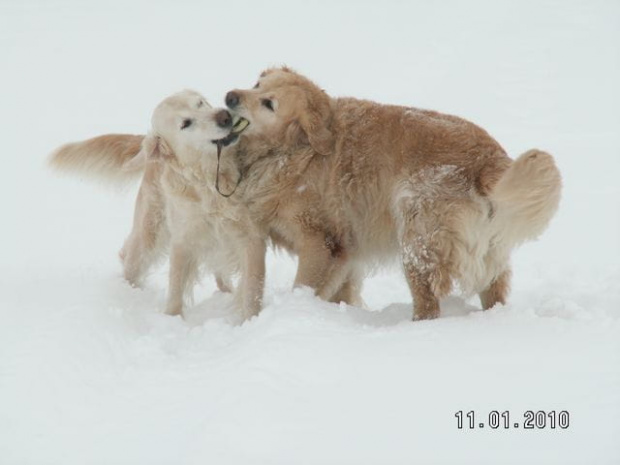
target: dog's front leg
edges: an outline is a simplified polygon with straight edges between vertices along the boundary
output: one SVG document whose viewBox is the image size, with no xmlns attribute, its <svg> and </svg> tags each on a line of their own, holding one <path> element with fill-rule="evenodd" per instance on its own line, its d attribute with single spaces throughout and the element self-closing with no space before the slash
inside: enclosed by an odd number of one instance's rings
<svg viewBox="0 0 620 465">
<path fill-rule="evenodd" d="M 301 242 L 298 251 L 298 268 L 294 284 L 295 287 L 307 286 L 311 288 L 318 294 L 324 289 L 327 284 L 331 282 L 331 275 L 334 258 L 333 252 L 328 245 L 323 234 L 318 234 L 314 235 L 306 235 Z"/>
<path fill-rule="evenodd" d="M 325 278 L 323 284 L 316 291 L 317 296 L 326 301 L 331 301 L 345 283 L 348 275 L 350 272 L 350 264 L 344 254 L 341 254 L 335 257 L 332 255 L 328 268 L 325 269 Z M 337 301 L 338 304 L 341 301 Z"/>
<path fill-rule="evenodd" d="M 363 275 L 361 271 L 349 265 L 351 269 L 345 280 L 336 291 L 328 300 L 331 302 L 338 303 L 343 302 L 349 305 L 360 307 L 365 307 L 365 304 L 361 294 L 363 283 Z"/>
<path fill-rule="evenodd" d="M 182 314 L 184 297 L 190 293 L 196 278 L 198 267 L 197 261 L 191 249 L 185 245 L 176 243 L 172 245 L 170 257 L 169 286 L 169 292 L 166 310 L 166 314 L 175 315 Z"/>
<path fill-rule="evenodd" d="M 238 291 L 240 292 L 241 304 L 244 319 L 248 319 L 258 314 L 261 309 L 263 296 L 265 276 L 265 260 L 266 246 L 264 238 L 254 237 L 249 240 L 245 249 L 242 262 L 242 272 Z"/>
</svg>

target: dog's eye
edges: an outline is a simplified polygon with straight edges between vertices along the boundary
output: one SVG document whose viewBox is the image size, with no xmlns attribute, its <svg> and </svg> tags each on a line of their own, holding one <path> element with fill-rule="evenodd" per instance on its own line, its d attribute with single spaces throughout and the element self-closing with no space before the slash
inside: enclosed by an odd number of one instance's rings
<svg viewBox="0 0 620 465">
<path fill-rule="evenodd" d="M 184 119 L 181 124 L 180 129 L 183 130 L 189 127 L 193 124 L 193 120 L 191 119 Z"/>
<path fill-rule="evenodd" d="M 197 105 L 197 108 L 201 108 L 203 106 L 204 102 L 201 100 L 200 100 Z"/>
<path fill-rule="evenodd" d="M 271 111 L 274 111 L 274 108 L 273 101 L 269 99 L 263 99 L 261 103 L 262 103 L 263 106 Z"/>
</svg>

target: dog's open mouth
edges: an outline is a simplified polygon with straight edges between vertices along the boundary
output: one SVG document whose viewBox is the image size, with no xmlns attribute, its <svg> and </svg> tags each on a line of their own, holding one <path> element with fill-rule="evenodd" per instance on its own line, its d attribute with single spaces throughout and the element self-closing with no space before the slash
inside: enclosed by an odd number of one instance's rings
<svg viewBox="0 0 620 465">
<path fill-rule="evenodd" d="M 236 141 L 241 133 L 248 127 L 250 123 L 246 118 L 240 117 L 235 123 L 232 128 L 229 134 L 223 138 L 215 140 L 212 140 L 212 142 L 220 147 L 225 147 L 231 144 Z"/>
</svg>

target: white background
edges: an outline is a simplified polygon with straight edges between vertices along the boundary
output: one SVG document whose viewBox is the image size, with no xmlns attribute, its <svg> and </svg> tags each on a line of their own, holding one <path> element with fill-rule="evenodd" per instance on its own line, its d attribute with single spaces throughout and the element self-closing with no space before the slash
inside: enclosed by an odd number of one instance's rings
<svg viewBox="0 0 620 465">
<path fill-rule="evenodd" d="M 97 2 L 0 0 L 0 123 L 3 147 L 0 174 L 0 464 L 200 464 L 620 463 L 620 406 L 620 3 L 616 1 L 320 2 Z M 381 270 L 367 281 L 364 294 L 368 310 L 322 303 L 305 290 L 290 291 L 296 263 L 291 257 L 269 254 L 265 310 L 259 317 L 238 327 L 227 296 L 216 292 L 212 277 L 205 277 L 186 321 L 164 315 L 166 266 L 155 271 L 142 291 L 124 283 L 116 254 L 130 228 L 136 186 L 120 193 L 79 179 L 59 177 L 45 169 L 46 155 L 63 143 L 112 132 L 146 133 L 153 107 L 168 94 L 184 88 L 198 89 L 216 106 L 230 88 L 252 86 L 262 68 L 288 63 L 332 93 L 437 110 L 462 116 L 486 128 L 513 157 L 534 146 L 553 153 L 563 174 L 565 187 L 560 211 L 541 239 L 515 252 L 513 290 L 508 304 L 482 313 L 477 301 L 451 297 L 443 303 L 442 319 L 411 323 L 411 298 L 398 268 Z M 454 412 L 474 410 L 486 424 L 489 410 L 509 411 L 516 422 L 529 410 L 569 410 L 571 423 L 567 430 L 457 430 Z"/>
</svg>

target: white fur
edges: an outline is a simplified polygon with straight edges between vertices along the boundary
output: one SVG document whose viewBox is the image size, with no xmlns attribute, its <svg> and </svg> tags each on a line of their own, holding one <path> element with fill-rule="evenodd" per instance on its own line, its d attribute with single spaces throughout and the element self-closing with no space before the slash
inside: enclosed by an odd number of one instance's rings
<svg viewBox="0 0 620 465">
<path fill-rule="evenodd" d="M 119 254 L 124 266 L 124 275 L 131 284 L 138 285 L 158 258 L 170 252 L 169 292 L 166 312 L 178 315 L 191 299 L 193 286 L 203 270 L 214 273 L 221 291 L 230 291 L 232 276 L 241 272 L 240 284 L 234 296 L 246 319 L 260 311 L 263 290 L 265 241 L 250 219 L 248 212 L 237 195 L 226 199 L 215 190 L 217 146 L 212 141 L 229 135 L 230 127 L 219 127 L 215 115 L 224 110 L 212 108 L 200 94 L 185 90 L 166 99 L 153 112 L 151 132 L 143 139 L 139 152 L 131 153 L 128 148 L 135 144 L 135 136 L 119 135 L 103 136 L 63 147 L 52 155 L 51 164 L 62 169 L 85 172 L 108 179 L 125 179 L 137 173 L 144 173 L 136 202 L 133 228 Z M 231 192 L 238 178 L 238 171 L 230 153 L 223 151 L 219 184 L 224 192 Z M 182 128 L 185 120 L 191 120 L 191 125 Z"/>
</svg>

